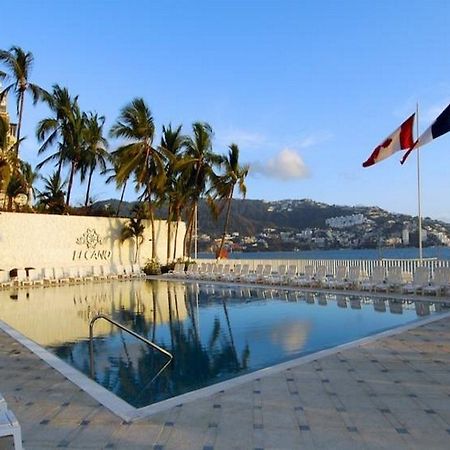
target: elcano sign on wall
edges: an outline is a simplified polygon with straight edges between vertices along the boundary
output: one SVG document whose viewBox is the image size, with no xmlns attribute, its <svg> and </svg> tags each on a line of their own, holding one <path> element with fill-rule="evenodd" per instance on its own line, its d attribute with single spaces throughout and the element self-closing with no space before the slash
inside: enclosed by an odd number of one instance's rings
<svg viewBox="0 0 450 450">
<path fill-rule="evenodd" d="M 80 260 L 103 260 L 105 261 L 110 259 L 112 254 L 111 250 L 99 249 L 95 248 L 98 246 L 102 246 L 103 240 L 94 228 L 87 228 L 85 232 L 82 235 L 82 236 L 76 239 L 76 244 L 81 246 L 85 246 L 87 249 L 78 250 L 74 250 L 72 258 L 73 261 Z"/>
</svg>

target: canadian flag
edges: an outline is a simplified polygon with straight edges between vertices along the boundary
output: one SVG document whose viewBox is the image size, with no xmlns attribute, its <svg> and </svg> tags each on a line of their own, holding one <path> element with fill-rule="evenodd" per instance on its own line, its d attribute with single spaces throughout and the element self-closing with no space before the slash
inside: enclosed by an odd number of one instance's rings
<svg viewBox="0 0 450 450">
<path fill-rule="evenodd" d="M 413 132 L 413 128 L 415 113 L 414 113 L 379 145 L 375 148 L 369 158 L 363 163 L 363 167 L 369 167 L 387 158 L 396 152 L 402 150 L 410 149 L 414 145 Z"/>
</svg>

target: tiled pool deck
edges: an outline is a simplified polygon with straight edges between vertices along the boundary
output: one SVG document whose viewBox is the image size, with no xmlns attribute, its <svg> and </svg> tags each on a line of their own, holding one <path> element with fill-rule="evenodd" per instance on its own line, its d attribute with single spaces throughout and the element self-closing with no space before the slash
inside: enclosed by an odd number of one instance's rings
<svg viewBox="0 0 450 450">
<path fill-rule="evenodd" d="M 96 449 L 108 448 L 169 450 L 294 449 L 450 449 L 450 317 L 332 354 L 316 360 L 227 389 L 210 397 L 193 401 L 132 423 L 125 423 L 4 332 L 0 331 L 0 390 L 21 423 L 24 445 L 27 450 L 61 448 Z M 12 438 L 0 438 L 0 449 L 12 448 Z"/>
</svg>

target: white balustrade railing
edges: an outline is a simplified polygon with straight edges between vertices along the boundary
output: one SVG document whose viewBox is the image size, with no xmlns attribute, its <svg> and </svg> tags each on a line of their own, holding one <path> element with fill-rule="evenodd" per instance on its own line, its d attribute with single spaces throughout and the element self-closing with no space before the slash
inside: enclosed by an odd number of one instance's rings
<svg viewBox="0 0 450 450">
<path fill-rule="evenodd" d="M 359 266 L 369 277 L 372 273 L 374 266 L 384 266 L 388 269 L 391 267 L 401 267 L 403 271 L 413 273 L 417 267 L 422 266 L 429 267 L 431 276 L 434 274 L 434 270 L 438 267 L 450 267 L 450 260 L 442 260 L 441 259 L 385 259 L 371 260 L 353 259 L 349 260 L 335 259 L 232 259 L 226 260 L 206 259 L 198 259 L 197 263 L 215 263 L 230 264 L 233 266 L 237 264 L 248 264 L 251 271 L 255 269 L 259 264 L 265 265 L 270 264 L 275 272 L 280 265 L 290 266 L 295 265 L 299 274 L 304 274 L 306 266 L 311 265 L 315 268 L 319 266 L 325 266 L 329 275 L 335 275 L 337 267 L 345 265 L 346 267 Z"/>
</svg>

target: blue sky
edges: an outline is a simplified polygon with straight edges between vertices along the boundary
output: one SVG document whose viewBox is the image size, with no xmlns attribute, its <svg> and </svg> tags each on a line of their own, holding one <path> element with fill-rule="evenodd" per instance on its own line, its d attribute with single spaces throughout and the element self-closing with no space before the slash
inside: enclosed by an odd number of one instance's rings
<svg viewBox="0 0 450 450">
<path fill-rule="evenodd" d="M 419 131 L 423 132 L 450 101 L 450 40 L 447 33 L 450 20 L 450 2 L 442 0 L 370 0 L 281 0 L 137 1 L 91 0 L 17 1 L 2 4 L 5 15 L 0 32 L 0 49 L 18 45 L 34 54 L 35 65 L 30 79 L 46 89 L 56 82 L 78 95 L 82 109 L 106 115 L 108 130 L 122 107 L 136 96 L 142 96 L 151 107 L 159 132 L 162 124 L 181 124 L 188 133 L 193 121 L 209 121 L 215 132 L 215 150 L 224 153 L 231 142 L 239 144 L 242 161 L 252 165 L 247 182 L 249 198 L 272 200 L 309 198 L 333 204 L 376 205 L 391 211 L 417 215 L 416 157 L 410 157 L 404 167 L 399 164 L 399 154 L 365 170 L 361 165 L 375 147 L 419 106 Z M 450 164 L 450 137 L 449 133 L 421 149 L 422 215 L 450 221 L 450 183 L 448 175 Z M 36 164 L 38 145 L 34 138 L 36 123 L 48 113 L 44 105 L 33 107 L 28 97 L 24 120 L 24 133 L 27 137 L 21 152 L 24 159 Z M 119 196 L 99 178 L 94 187 L 96 200 Z M 84 190 L 83 186 L 75 191 L 74 200 L 81 202 Z M 135 193 L 130 189 L 126 196 L 132 200 Z M 9 110 L 14 113 L 13 98 Z"/>
</svg>

